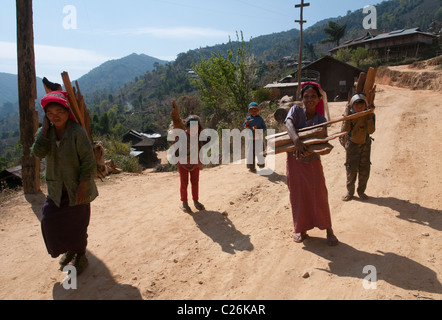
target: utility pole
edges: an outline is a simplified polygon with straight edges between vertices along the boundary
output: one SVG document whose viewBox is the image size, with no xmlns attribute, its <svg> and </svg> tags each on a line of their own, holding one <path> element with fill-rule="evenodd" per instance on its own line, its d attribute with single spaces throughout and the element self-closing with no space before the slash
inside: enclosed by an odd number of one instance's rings
<svg viewBox="0 0 442 320">
<path fill-rule="evenodd" d="M 303 8 L 306 7 L 310 6 L 310 3 L 304 3 L 304 0 L 301 0 L 301 4 L 295 5 L 295 8 L 300 8 L 300 20 L 295 20 L 295 22 L 300 24 L 300 43 L 299 48 L 298 69 L 298 84 L 297 97 L 295 100 L 299 99 L 301 94 L 302 71 L 302 63 L 303 35 L 303 24 L 307 22 L 306 20 L 303 20 Z"/>
<path fill-rule="evenodd" d="M 37 97 L 34 45 L 33 20 L 32 0 L 16 0 L 17 30 L 17 50 L 18 72 L 19 105 L 20 115 L 20 141 L 23 149 L 22 160 L 22 177 L 24 194 L 34 194 L 40 192 L 40 164 L 38 159 L 30 155 L 30 150 L 34 141 L 34 136 L 38 128 L 38 113 L 35 109 L 35 101 Z"/>
</svg>

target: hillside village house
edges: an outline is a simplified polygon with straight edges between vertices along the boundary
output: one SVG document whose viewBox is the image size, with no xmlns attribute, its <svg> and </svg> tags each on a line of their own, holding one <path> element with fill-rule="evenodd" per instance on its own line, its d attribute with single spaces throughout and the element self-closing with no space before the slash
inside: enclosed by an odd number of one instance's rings
<svg viewBox="0 0 442 320">
<path fill-rule="evenodd" d="M 6 169 L 0 172 L 0 191 L 4 190 L 5 189 L 15 189 L 23 186 L 22 173 L 22 167 L 23 166 L 19 165 L 14 167 Z M 45 161 L 41 159 L 40 164 L 40 173 L 41 175 L 45 174 Z"/>
<path fill-rule="evenodd" d="M 362 70 L 346 63 L 340 61 L 330 56 L 326 56 L 303 67 L 301 77 L 302 81 L 313 81 L 318 82 L 326 93 L 328 101 L 343 101 L 348 99 L 348 95 L 352 90 Z M 297 95 L 298 81 L 297 71 L 281 80 L 277 83 L 270 84 L 264 87 L 271 90 L 274 97 L 279 99 L 286 95 L 294 97 Z"/>
<path fill-rule="evenodd" d="M 386 61 L 393 58 L 410 57 L 419 57 L 421 53 L 433 44 L 437 39 L 437 35 L 431 33 L 423 32 L 418 28 L 413 28 L 409 29 L 404 29 L 375 35 L 369 31 L 365 36 L 359 38 L 350 40 L 341 45 L 330 50 L 331 55 L 336 53 L 339 49 L 346 48 L 355 49 L 358 47 L 362 47 L 368 50 L 375 50 L 379 52 L 379 57 Z"/>
<path fill-rule="evenodd" d="M 132 149 L 131 155 L 138 158 L 140 165 L 146 167 L 150 167 L 155 164 L 156 164 L 158 160 L 157 156 L 156 151 L 160 150 L 165 149 L 167 143 L 166 139 L 159 134 L 153 132 L 145 133 L 141 133 L 134 130 L 131 130 L 123 136 L 122 143 L 131 143 Z"/>
</svg>

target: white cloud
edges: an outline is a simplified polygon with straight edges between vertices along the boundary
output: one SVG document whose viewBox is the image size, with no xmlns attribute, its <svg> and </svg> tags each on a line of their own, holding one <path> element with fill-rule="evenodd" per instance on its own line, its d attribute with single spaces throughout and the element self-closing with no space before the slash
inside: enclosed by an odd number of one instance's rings
<svg viewBox="0 0 442 320">
<path fill-rule="evenodd" d="M 66 47 L 62 47 L 43 45 L 36 44 L 34 49 L 36 61 L 47 62 L 52 62 L 56 63 L 61 62 L 83 62 L 87 63 L 90 62 L 92 63 L 103 62 L 113 58 L 106 56 L 87 50 Z M 8 42 L 0 42 L 0 59 L 12 59 L 16 60 L 17 56 L 17 50 L 16 43 Z"/>
<path fill-rule="evenodd" d="M 74 63 L 81 62 L 86 64 L 93 63 L 93 64 L 100 63 L 113 59 L 114 58 L 106 56 L 87 50 L 64 47 L 60 47 L 41 45 L 36 44 L 35 47 L 35 51 L 36 61 L 38 62 L 69 63 Z"/>
<path fill-rule="evenodd" d="M 0 59 L 16 59 L 17 55 L 17 48 L 15 43 L 7 42 L 1 42 L 0 40 Z"/>
<path fill-rule="evenodd" d="M 73 79 L 80 77 L 95 67 L 105 62 L 115 58 L 102 55 L 92 51 L 66 47 L 61 47 L 35 44 L 35 55 L 37 76 L 52 78 L 57 77 L 64 71 L 68 71 Z M 0 72 L 17 73 L 17 48 L 15 43 L 0 41 Z"/>
</svg>

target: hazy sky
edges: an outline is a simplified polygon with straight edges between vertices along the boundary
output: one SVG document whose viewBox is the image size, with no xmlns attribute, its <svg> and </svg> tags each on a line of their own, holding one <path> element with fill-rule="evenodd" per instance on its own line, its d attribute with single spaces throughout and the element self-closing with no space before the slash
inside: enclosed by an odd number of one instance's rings
<svg viewBox="0 0 442 320">
<path fill-rule="evenodd" d="M 228 42 L 229 36 L 235 41 L 237 31 L 243 31 L 245 39 L 289 30 L 300 27 L 294 20 L 299 20 L 300 10 L 293 7 L 302 0 L 291 1 L 287 0 L 225 0 L 221 1 L 203 0 L 154 0 L 33 0 L 34 29 L 37 76 L 59 80 L 61 71 L 68 71 L 72 80 L 78 78 L 107 60 L 121 58 L 132 53 L 145 54 L 164 60 L 174 60 L 179 53 L 198 48 Z M 16 49 L 16 5 L 14 0 L 1 0 L 0 5 L 0 72 L 17 74 Z M 345 16 L 347 12 L 382 2 L 377 0 L 309 0 L 310 6 L 304 9 L 305 28 L 323 19 L 332 17 Z M 361 29 L 364 16 L 361 13 Z"/>
</svg>

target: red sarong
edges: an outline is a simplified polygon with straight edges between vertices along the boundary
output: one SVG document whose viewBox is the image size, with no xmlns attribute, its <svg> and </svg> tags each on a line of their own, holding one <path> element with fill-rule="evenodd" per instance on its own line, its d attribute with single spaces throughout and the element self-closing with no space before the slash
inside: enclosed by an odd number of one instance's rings
<svg viewBox="0 0 442 320">
<path fill-rule="evenodd" d="M 290 199 L 294 224 L 295 233 L 305 232 L 316 227 L 322 230 L 331 229 L 331 220 L 328 199 L 328 192 L 325 181 L 322 164 L 320 160 L 315 160 L 310 163 L 304 163 L 298 160 L 292 155 L 287 153 L 287 183 L 290 193 Z"/>
</svg>

